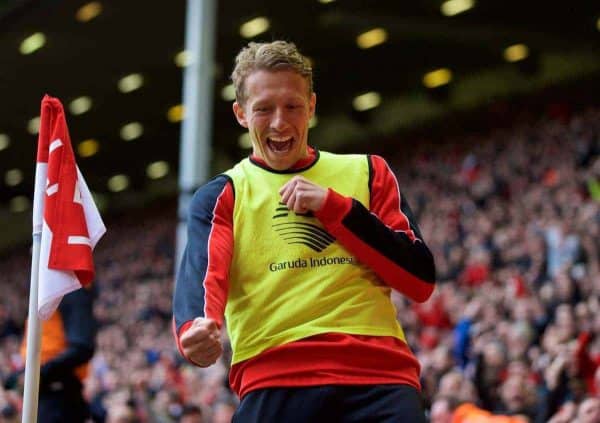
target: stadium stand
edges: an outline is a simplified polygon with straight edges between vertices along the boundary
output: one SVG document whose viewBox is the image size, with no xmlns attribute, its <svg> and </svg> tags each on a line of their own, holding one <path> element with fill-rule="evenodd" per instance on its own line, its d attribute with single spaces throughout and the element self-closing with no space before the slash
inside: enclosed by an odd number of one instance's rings
<svg viewBox="0 0 600 423">
<path fill-rule="evenodd" d="M 421 362 L 423 394 L 432 423 L 459 422 L 456 410 L 463 404 L 462 413 L 486 410 L 490 414 L 520 416 L 528 422 L 598 422 L 600 415 L 600 109 L 590 108 L 573 114 L 546 115 L 538 119 L 456 142 L 450 140 L 440 149 L 423 149 L 410 159 L 390 156 L 405 195 L 409 197 L 424 237 L 435 254 L 439 284 L 434 296 L 425 304 L 412 304 L 398 295 L 393 297 L 409 343 Z M 142 214 L 108 219 L 108 232 L 97 248 L 97 296 L 95 312 L 101 325 L 91 372 L 85 388 L 96 422 L 174 422 L 181 421 L 228 422 L 238 402 L 227 387 L 228 351 L 216 366 L 201 370 L 188 365 L 177 353 L 171 330 L 171 308 L 175 214 L 175 202 L 165 202 Z M 18 352 L 27 306 L 30 263 L 27 250 L 19 250 L 0 259 L 3 284 L 0 305 L 0 422 L 19 421 L 22 359 Z"/>
</svg>

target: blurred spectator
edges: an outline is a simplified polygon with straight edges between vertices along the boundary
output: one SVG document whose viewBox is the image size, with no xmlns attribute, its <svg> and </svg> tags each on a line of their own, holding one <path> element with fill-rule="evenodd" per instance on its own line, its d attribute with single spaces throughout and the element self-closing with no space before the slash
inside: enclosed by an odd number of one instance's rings
<svg viewBox="0 0 600 423">
<path fill-rule="evenodd" d="M 81 288 L 64 296 L 55 312 L 45 321 L 41 323 L 39 392 L 38 413 L 38 423 L 85 422 L 90 416 L 89 406 L 83 396 L 83 383 L 89 372 L 89 362 L 93 355 L 95 346 L 96 323 L 93 313 L 93 303 L 94 293 L 91 288 Z M 25 359 L 27 331 L 23 334 L 22 355 Z M 19 369 L 16 373 L 21 373 L 24 369 Z"/>
<path fill-rule="evenodd" d="M 432 403 L 429 414 L 429 419 L 430 423 L 452 423 L 452 416 L 454 411 L 457 407 L 457 401 L 451 396 L 438 396 Z"/>
<path fill-rule="evenodd" d="M 600 399 L 596 397 L 590 397 L 583 400 L 580 404 L 577 410 L 577 423 L 596 423 L 600 422 Z"/>
<path fill-rule="evenodd" d="M 213 419 L 213 423 L 228 423 L 232 421 L 232 418 L 237 406 L 237 402 L 231 398 L 229 399 L 225 399 L 216 403 L 214 409 Z"/>
<path fill-rule="evenodd" d="M 203 417 L 203 413 L 201 407 L 194 405 L 187 405 L 183 407 L 180 419 L 180 423 L 202 423 L 206 421 Z"/>
</svg>

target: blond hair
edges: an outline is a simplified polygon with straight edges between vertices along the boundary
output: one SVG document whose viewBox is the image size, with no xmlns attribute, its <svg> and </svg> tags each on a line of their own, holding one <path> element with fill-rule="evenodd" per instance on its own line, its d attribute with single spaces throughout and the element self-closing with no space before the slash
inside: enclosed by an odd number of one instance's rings
<svg viewBox="0 0 600 423">
<path fill-rule="evenodd" d="M 312 68 L 309 60 L 299 52 L 294 43 L 279 40 L 267 43 L 259 43 L 251 42 L 239 52 L 235 59 L 235 66 L 231 75 L 236 94 L 236 99 L 239 104 L 243 104 L 246 100 L 246 96 L 244 84 L 247 77 L 252 73 L 258 70 L 267 70 L 272 71 L 289 70 L 295 72 L 301 76 L 307 81 L 310 95 L 313 91 Z"/>
</svg>

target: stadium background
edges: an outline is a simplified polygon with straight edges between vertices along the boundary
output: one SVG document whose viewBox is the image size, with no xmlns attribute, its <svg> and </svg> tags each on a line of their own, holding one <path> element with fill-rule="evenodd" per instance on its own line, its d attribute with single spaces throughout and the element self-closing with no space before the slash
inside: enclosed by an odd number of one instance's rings
<svg viewBox="0 0 600 423">
<path fill-rule="evenodd" d="M 586 394 L 597 394 L 592 380 L 600 345 L 592 336 L 600 330 L 598 292 L 599 161 L 600 7 L 593 0 L 564 3 L 504 1 L 292 1 L 218 2 L 210 175 L 225 169 L 248 153 L 248 142 L 232 117 L 228 75 L 236 52 L 249 40 L 289 39 L 314 61 L 318 116 L 310 136 L 316 147 L 333 151 L 380 153 L 390 160 L 400 179 L 402 192 L 414 204 L 424 236 L 435 253 L 440 277 L 439 293 L 422 308 L 395 299 L 412 346 L 423 364 L 423 384 L 430 402 L 443 393 L 460 392 L 461 398 L 498 411 L 525 403 L 530 414 L 540 416 L 544 407 L 555 413 L 562 403 L 578 405 Z M 98 314 L 102 327 L 87 392 L 99 412 L 134 413 L 149 421 L 176 421 L 183 404 L 198 402 L 215 421 L 236 406 L 225 386 L 226 362 L 202 372 L 182 364 L 174 350 L 169 327 L 180 135 L 185 3 L 52 0 L 24 1 L 0 1 L 0 90 L 4 104 L 0 116 L 0 291 L 0 376 L 4 376 L 20 364 L 16 352 L 25 316 L 29 274 L 28 252 L 37 118 L 43 93 L 59 97 L 64 104 L 78 163 L 103 212 L 109 232 L 98 247 Z M 0 405 L 19 404 L 17 392 L 2 390 Z M 557 368 L 561 378 L 546 373 L 545 367 Z M 565 353 L 571 366 L 558 366 Z M 522 338 L 523 347 L 509 341 Z"/>
</svg>

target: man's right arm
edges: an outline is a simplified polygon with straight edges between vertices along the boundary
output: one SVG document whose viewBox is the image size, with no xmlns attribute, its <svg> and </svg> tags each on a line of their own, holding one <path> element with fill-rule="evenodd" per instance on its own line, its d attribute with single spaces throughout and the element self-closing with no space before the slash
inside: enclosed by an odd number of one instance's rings
<svg viewBox="0 0 600 423">
<path fill-rule="evenodd" d="M 228 273 L 232 255 L 233 239 L 233 214 L 234 194 L 232 184 L 228 177 L 220 175 L 211 180 L 197 191 L 191 201 L 188 222 L 188 239 L 177 277 L 173 301 L 173 328 L 179 350 L 185 358 L 197 365 L 206 366 L 214 363 L 220 354 L 220 343 L 218 335 L 223 323 L 223 318 L 228 292 Z"/>
<path fill-rule="evenodd" d="M 74 370 L 79 366 L 87 362 L 92 358 L 95 348 L 95 339 L 97 328 L 97 324 L 93 313 L 94 287 L 88 288 L 81 288 L 64 296 L 58 308 L 62 318 L 64 331 L 67 341 L 66 348 L 59 354 L 41 365 L 40 372 L 40 385 L 47 385 L 52 382 L 75 376 Z"/>
</svg>

